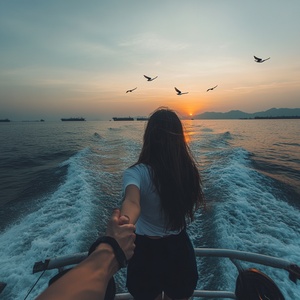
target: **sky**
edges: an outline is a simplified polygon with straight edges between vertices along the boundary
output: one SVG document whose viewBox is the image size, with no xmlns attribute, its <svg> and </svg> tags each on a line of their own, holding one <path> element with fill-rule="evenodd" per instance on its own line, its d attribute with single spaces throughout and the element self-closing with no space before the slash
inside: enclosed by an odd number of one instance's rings
<svg viewBox="0 0 300 300">
<path fill-rule="evenodd" d="M 272 108 L 300 108 L 300 102 L 300 0 L 254 0 L 250 1 L 230 0 L 154 0 L 150 1 L 132 0 L 43 0 L 0 0 L 0 119 L 8 118 L 14 121 L 43 119 L 56 121 L 63 117 L 84 117 L 88 120 L 108 120 L 113 117 L 128 116 L 147 116 L 158 107 L 166 106 L 177 111 L 183 116 L 189 115 L 194 116 L 208 111 L 225 112 L 232 110 L 241 110 L 248 113 L 262 111 Z M 262 58 L 271 58 L 263 63 L 255 63 L 253 55 Z M 174 87 L 189 94 L 177 95 Z M 148 82 L 143 75 L 158 78 Z M 207 92 L 207 88 L 217 86 L 214 90 Z M 125 91 L 136 88 L 132 93 Z"/>
</svg>

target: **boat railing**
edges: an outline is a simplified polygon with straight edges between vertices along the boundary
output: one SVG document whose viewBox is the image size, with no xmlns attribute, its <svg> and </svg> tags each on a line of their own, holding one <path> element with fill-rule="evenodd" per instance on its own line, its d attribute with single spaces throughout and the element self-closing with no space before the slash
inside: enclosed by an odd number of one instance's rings
<svg viewBox="0 0 300 300">
<path fill-rule="evenodd" d="M 197 257 L 211 257 L 226 258 L 230 259 L 235 266 L 239 269 L 239 265 L 237 261 L 238 260 L 254 263 L 271 267 L 286 270 L 289 274 L 289 279 L 295 282 L 300 279 L 300 267 L 296 264 L 284 259 L 257 253 L 228 249 L 206 248 L 195 248 L 195 253 Z M 76 265 L 86 258 L 89 253 L 85 252 L 71 255 L 53 258 L 54 259 L 47 259 L 44 261 L 35 262 L 33 269 L 33 273 L 41 272 L 46 270 L 57 269 L 61 272 L 65 266 Z M 195 290 L 193 296 L 193 297 L 212 298 L 217 298 L 236 299 L 235 293 L 231 291 L 205 290 Z M 118 293 L 115 297 L 116 300 L 120 300 L 133 299 L 129 293 Z"/>
</svg>

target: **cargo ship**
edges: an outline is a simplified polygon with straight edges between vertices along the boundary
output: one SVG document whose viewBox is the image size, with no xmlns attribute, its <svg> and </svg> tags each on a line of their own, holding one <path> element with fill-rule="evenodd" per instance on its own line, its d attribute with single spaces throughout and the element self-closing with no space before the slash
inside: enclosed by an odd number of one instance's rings
<svg viewBox="0 0 300 300">
<path fill-rule="evenodd" d="M 69 118 L 61 118 L 61 121 L 85 121 L 85 118 L 81 117 L 77 118 L 79 117 L 73 117 Z"/>
<path fill-rule="evenodd" d="M 115 121 L 132 121 L 135 119 L 132 117 L 113 117 L 112 119 Z"/>
</svg>

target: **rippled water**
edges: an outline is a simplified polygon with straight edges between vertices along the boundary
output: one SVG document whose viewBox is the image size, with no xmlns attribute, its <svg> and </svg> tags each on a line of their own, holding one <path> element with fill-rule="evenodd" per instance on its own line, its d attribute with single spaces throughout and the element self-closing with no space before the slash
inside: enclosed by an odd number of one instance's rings
<svg viewBox="0 0 300 300">
<path fill-rule="evenodd" d="M 87 250 L 99 232 L 103 231 L 112 208 L 120 205 L 122 171 L 136 161 L 140 150 L 145 122 L 62 122 L 22 123 L 15 122 L 0 124 L 0 253 L 0 280 L 8 284 L 0 299 L 23 299 L 39 275 L 31 273 L 34 262 L 53 257 Z M 198 212 L 195 221 L 188 229 L 195 247 L 216 247 L 251 251 L 280 257 L 300 264 L 300 139 L 300 120 L 185 120 L 184 124 L 191 149 L 198 162 L 204 184 L 207 203 L 207 212 Z M 198 259 L 199 276 L 198 289 L 234 290 L 237 273 L 235 267 L 229 262 L 218 259 L 203 259 Z M 287 299 L 296 299 L 300 292 L 299 287 L 289 281 L 286 271 L 262 267 L 261 269 L 274 279 Z M 48 270 L 31 293 L 32 299 L 45 288 L 49 279 L 56 272 Z M 119 291 L 124 291 L 125 272 L 121 271 L 117 277 Z"/>
</svg>

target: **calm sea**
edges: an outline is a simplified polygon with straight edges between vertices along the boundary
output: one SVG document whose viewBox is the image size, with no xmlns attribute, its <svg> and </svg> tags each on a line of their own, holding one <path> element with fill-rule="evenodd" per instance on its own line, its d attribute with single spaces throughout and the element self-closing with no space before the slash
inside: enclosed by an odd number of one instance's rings
<svg viewBox="0 0 300 300">
<path fill-rule="evenodd" d="M 130 122 L 89 121 L 85 122 L 14 122 L 0 123 L 0 280 L 8 284 L 1 295 L 1 299 L 23 299 L 40 274 L 32 274 L 32 266 L 37 261 L 87 250 L 99 233 L 103 232 L 107 220 L 113 208 L 120 205 L 122 171 L 136 161 L 140 151 L 145 122 L 134 121 Z M 197 213 L 195 221 L 188 229 L 195 247 L 217 247 L 251 251 L 279 257 L 300 264 L 300 120 L 188 120 L 184 122 L 192 152 L 198 161 L 204 184 L 208 211 Z M 199 276 L 198 289 L 209 289 L 234 290 L 237 271 L 232 262 L 222 259 L 203 259 L 198 259 Z M 252 265 L 268 274 L 278 285 L 287 299 L 300 299 L 300 286 L 291 282 L 286 271 Z M 49 279 L 57 271 L 46 271 L 27 299 L 34 299 L 47 285 Z M 124 291 L 125 270 L 117 275 L 118 291 Z"/>
</svg>

